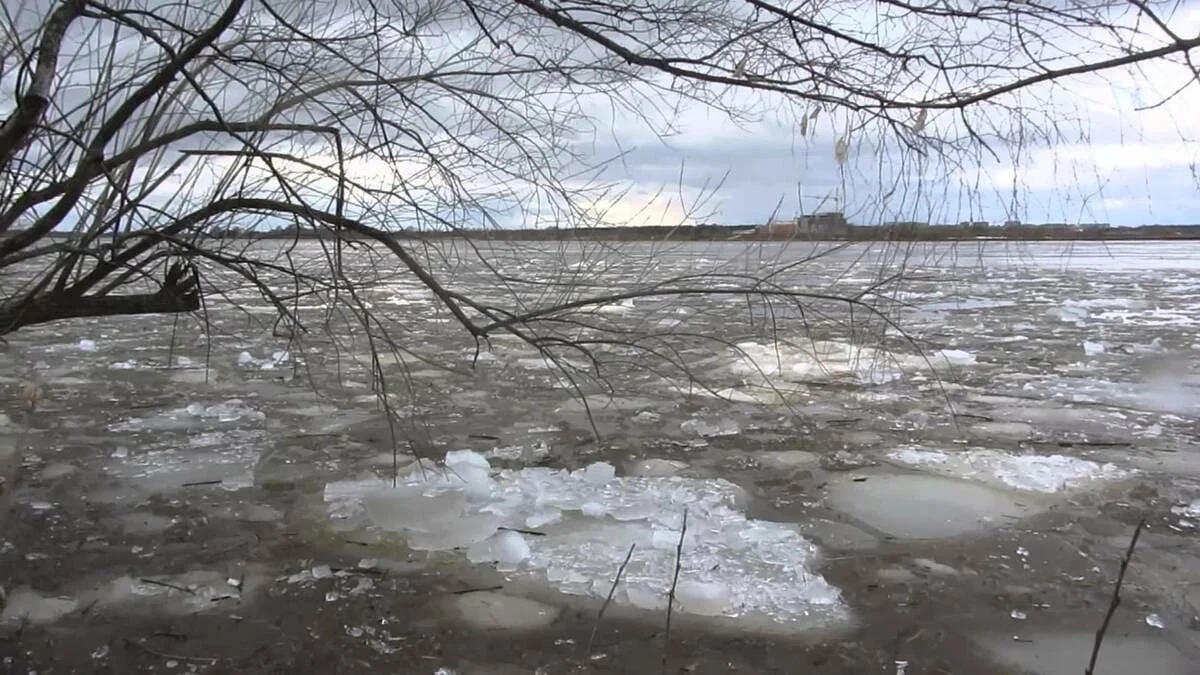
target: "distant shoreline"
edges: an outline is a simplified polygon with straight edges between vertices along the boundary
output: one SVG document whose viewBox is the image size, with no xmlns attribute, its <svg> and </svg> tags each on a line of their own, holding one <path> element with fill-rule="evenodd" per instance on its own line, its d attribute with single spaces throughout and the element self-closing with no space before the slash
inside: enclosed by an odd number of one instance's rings
<svg viewBox="0 0 1200 675">
<path fill-rule="evenodd" d="M 1200 225 L 1170 226 L 1118 227 L 1098 229 L 1077 229 L 1048 226 L 996 227 L 933 226 L 915 227 L 872 227 L 850 226 L 838 232 L 782 232 L 757 226 L 698 225 L 694 226 L 664 227 L 660 226 L 565 229 L 506 229 L 434 231 L 423 232 L 403 231 L 395 233 L 397 239 L 420 240 L 462 239 L 485 241 L 639 241 L 666 242 L 706 241 L 719 242 L 782 242 L 795 241 L 860 242 L 900 241 L 910 242 L 969 241 L 1044 241 L 1048 242 L 1101 241 L 1200 241 Z M 332 231 L 254 231 L 212 232 L 214 238 L 256 240 L 307 240 L 332 239 L 338 236 Z M 69 239 L 73 233 L 54 232 L 51 239 Z M 347 236 L 352 239 L 363 239 L 358 236 Z"/>
</svg>

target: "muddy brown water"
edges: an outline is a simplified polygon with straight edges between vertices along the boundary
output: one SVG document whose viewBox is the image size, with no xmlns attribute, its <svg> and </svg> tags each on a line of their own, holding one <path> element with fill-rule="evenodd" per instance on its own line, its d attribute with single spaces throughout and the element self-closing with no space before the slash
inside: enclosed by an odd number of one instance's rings
<svg viewBox="0 0 1200 675">
<path fill-rule="evenodd" d="M 963 287 L 976 302 L 950 302 L 937 282 L 905 289 L 927 297 L 925 340 L 974 353 L 979 363 L 954 372 L 947 390 L 920 374 L 872 386 L 841 380 L 792 382 L 790 405 L 726 402 L 664 388 L 659 377 L 614 359 L 611 381 L 628 394 L 603 407 L 604 387 L 588 390 L 590 411 L 528 353 L 497 348 L 497 360 L 460 373 L 472 350 L 447 324 L 420 323 L 415 337 L 455 373 L 412 363 L 408 370 L 401 451 L 433 456 L 451 449 L 510 449 L 497 464 L 577 468 L 602 459 L 624 471 L 649 458 L 691 477 L 733 480 L 747 493 L 749 516 L 796 523 L 823 551 L 815 570 L 840 589 L 853 620 L 846 626 L 799 625 L 793 634 L 738 634 L 680 614 L 667 642 L 662 614 L 612 609 L 586 652 L 600 601 L 531 587 L 454 554 L 413 552 L 339 533 L 320 510 L 323 485 L 368 471 L 388 475 L 394 429 L 381 420 L 361 364 L 346 363 L 339 383 L 328 344 L 304 354 L 310 371 L 238 366 L 242 350 L 262 360 L 287 346 L 235 313 L 215 312 L 213 336 L 179 335 L 155 318 L 72 322 L 12 335 L 0 365 L 0 397 L 11 402 L 2 440 L 13 445 L 18 477 L 4 485 L 11 508 L 0 532 L 0 587 L 49 617 L 0 627 L 0 672 L 27 673 L 657 673 L 697 673 L 1082 673 L 1133 526 L 1147 519 L 1097 673 L 1192 674 L 1200 656 L 1200 535 L 1176 509 L 1200 494 L 1197 425 L 1186 397 L 1195 368 L 1189 327 L 1155 325 L 1154 302 L 1189 308 L 1196 303 L 1172 269 L 1137 270 L 1137 299 L 1121 286 L 1135 272 L 1091 269 L 1086 275 L 1053 270 L 1055 297 L 1022 288 L 1022 272 L 990 272 Z M 889 449 L 912 443 L 951 448 L 963 440 L 1010 452 L 1058 453 L 1139 470 L 1126 479 L 1063 495 L 1021 495 L 927 474 L 886 461 Z M 694 307 L 698 327 L 746 340 L 748 331 L 724 303 Z M 1183 383 L 1166 393 L 1137 389 L 1144 364 L 1173 357 Z M 680 428 L 690 418 L 738 428 L 737 434 L 701 438 Z M 47 394 L 32 415 L 20 403 L 21 386 L 33 371 Z M 1103 332 L 1109 345 L 1133 345 L 1086 360 L 1078 344 Z M 688 345 L 690 355 L 721 373 L 712 345 Z M 235 398 L 259 418 L 222 407 Z M 400 306 L 409 323 L 429 308 Z M 647 322 L 644 308 L 613 320 Z M 1056 320 L 1064 298 L 1082 301 Z M 1163 352 L 1137 351 L 1159 336 Z M 81 338 L 95 339 L 97 351 L 78 350 Z M 177 413 L 193 404 L 208 406 L 196 416 Z M 681 271 L 693 264 L 683 256 L 667 265 Z M 1024 330 L 1024 342 L 998 339 Z"/>
</svg>

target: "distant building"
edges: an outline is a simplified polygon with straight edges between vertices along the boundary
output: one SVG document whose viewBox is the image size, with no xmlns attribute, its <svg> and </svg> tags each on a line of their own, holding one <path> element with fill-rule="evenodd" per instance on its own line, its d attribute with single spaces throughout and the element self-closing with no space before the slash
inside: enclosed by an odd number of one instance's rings
<svg viewBox="0 0 1200 675">
<path fill-rule="evenodd" d="M 1006 228 L 1018 228 L 1023 227 L 1022 221 L 1018 219 L 1011 220 L 1005 221 L 1004 226 Z"/>
<path fill-rule="evenodd" d="M 787 221 L 771 223 L 764 227 L 771 238 L 788 237 L 801 237 L 814 238 L 834 236 L 844 236 L 849 232 L 850 226 L 842 212 L 822 212 L 807 215 L 803 215 Z"/>
</svg>

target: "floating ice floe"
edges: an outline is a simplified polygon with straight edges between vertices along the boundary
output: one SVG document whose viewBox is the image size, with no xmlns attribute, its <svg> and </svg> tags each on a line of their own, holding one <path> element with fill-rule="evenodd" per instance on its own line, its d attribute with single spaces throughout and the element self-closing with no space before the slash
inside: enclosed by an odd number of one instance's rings
<svg viewBox="0 0 1200 675">
<path fill-rule="evenodd" d="M 1082 343 L 1083 350 L 1086 356 L 1092 356 L 1104 354 L 1106 350 L 1104 343 L 1100 342 L 1095 342 L 1084 340 Z"/>
<path fill-rule="evenodd" d="M 804 380 L 831 379 L 848 379 L 867 384 L 884 384 L 903 378 L 905 369 L 928 368 L 928 363 L 917 357 L 835 341 L 809 341 L 800 345 L 776 344 L 768 345 L 752 342 L 738 343 L 734 363 L 729 367 L 733 372 L 742 376 Z M 956 366 L 974 363 L 974 357 L 968 353 L 955 350 L 944 350 L 933 361 L 935 366 L 948 361 Z"/>
<path fill-rule="evenodd" d="M 1200 499 L 1196 499 L 1189 504 L 1181 506 L 1172 507 L 1171 511 L 1173 514 L 1189 518 L 1200 518 Z"/>
<path fill-rule="evenodd" d="M 974 365 L 977 363 L 975 355 L 963 350 L 953 349 L 942 349 L 937 352 L 932 360 L 935 366 L 939 365 L 943 362 L 953 366 L 961 366 Z"/>
<path fill-rule="evenodd" d="M 680 423 L 680 429 L 685 432 L 694 434 L 706 438 L 737 435 L 741 430 L 737 422 L 732 420 L 721 420 L 711 421 L 702 419 L 692 418 Z"/>
<path fill-rule="evenodd" d="M 1128 474 L 1111 463 L 1103 464 L 1061 455 L 1015 455 L 993 450 L 979 449 L 956 451 L 926 450 L 906 448 L 888 454 L 889 459 L 909 465 L 930 469 L 939 474 L 1001 484 L 1009 488 L 1031 492 L 1054 493 L 1084 486 L 1089 483 L 1120 478 Z"/>
<path fill-rule="evenodd" d="M 485 458 L 471 451 L 448 452 L 444 468 L 412 469 L 395 489 L 377 477 L 326 484 L 324 498 L 331 518 L 362 518 L 363 526 L 400 535 L 411 548 L 421 550 L 464 549 L 471 562 L 494 562 L 501 570 L 549 585 L 563 593 L 604 598 L 631 545 L 636 545 L 613 601 L 651 611 L 665 608 L 674 570 L 683 513 L 687 509 L 687 530 L 683 542 L 677 601 L 679 611 L 706 616 L 744 617 L 784 624 L 845 616 L 839 591 L 811 570 L 818 552 L 794 524 L 747 519 L 739 503 L 745 498 L 739 487 L 721 479 L 702 480 L 667 476 L 616 477 L 613 466 L 601 462 L 573 472 L 540 467 L 492 472 Z"/>
<path fill-rule="evenodd" d="M 147 431 L 151 430 L 164 431 L 190 429 L 196 421 L 225 424 L 236 422 L 258 423 L 265 420 L 265 414 L 249 406 L 242 399 L 229 399 L 215 404 L 193 403 L 183 408 L 167 411 L 155 417 L 128 419 L 109 426 L 110 431 Z"/>
<path fill-rule="evenodd" d="M 250 352 L 244 351 L 237 356 L 237 365 L 242 368 L 257 368 L 263 370 L 271 370 L 289 363 L 293 360 L 289 351 L 274 351 L 270 357 L 265 359 L 260 359 L 254 356 Z"/>
<path fill-rule="evenodd" d="M 597 307 L 596 311 L 603 313 L 616 314 L 629 314 L 637 309 L 632 298 L 627 298 L 615 303 L 604 304 Z"/>
<path fill-rule="evenodd" d="M 78 343 L 78 349 L 81 351 L 95 351 L 97 348 L 96 342 L 90 339 L 81 339 Z"/>
</svg>

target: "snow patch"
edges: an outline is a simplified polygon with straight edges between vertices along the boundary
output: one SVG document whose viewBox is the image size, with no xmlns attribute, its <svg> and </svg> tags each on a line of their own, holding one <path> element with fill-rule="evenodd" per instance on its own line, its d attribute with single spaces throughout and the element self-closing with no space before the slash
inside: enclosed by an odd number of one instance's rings
<svg viewBox="0 0 1200 675">
<path fill-rule="evenodd" d="M 1002 484 L 1007 487 L 1028 492 L 1055 493 L 1082 487 L 1091 482 L 1117 479 L 1128 474 L 1111 463 L 1103 464 L 1061 455 L 1014 455 L 993 450 L 979 449 L 955 452 L 907 448 L 888 453 L 888 458 L 905 464 L 933 469 L 940 474 Z"/>
</svg>

